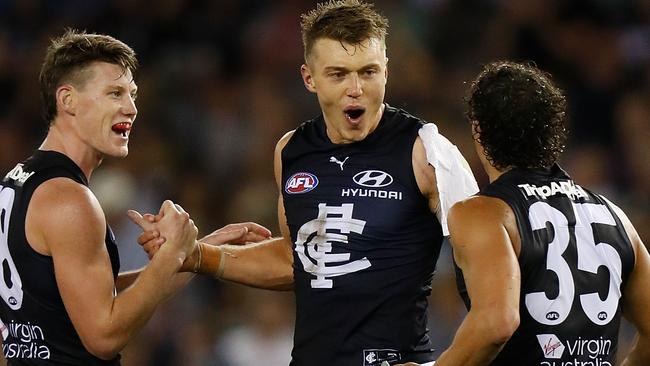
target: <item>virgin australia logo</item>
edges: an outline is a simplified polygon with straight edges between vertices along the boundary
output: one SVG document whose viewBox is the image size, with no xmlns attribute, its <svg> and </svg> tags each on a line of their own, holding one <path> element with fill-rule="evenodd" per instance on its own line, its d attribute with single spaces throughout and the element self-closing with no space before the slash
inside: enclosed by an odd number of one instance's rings
<svg viewBox="0 0 650 366">
<path fill-rule="evenodd" d="M 378 170 L 367 170 L 357 173 L 353 178 L 354 182 L 362 186 L 375 188 L 384 187 L 392 184 L 393 180 L 392 176 L 385 172 Z"/>
<path fill-rule="evenodd" d="M 543 352 L 545 358 L 550 359 L 559 359 L 562 357 L 565 347 L 555 334 L 538 334 L 537 336 L 539 344 Z"/>
</svg>

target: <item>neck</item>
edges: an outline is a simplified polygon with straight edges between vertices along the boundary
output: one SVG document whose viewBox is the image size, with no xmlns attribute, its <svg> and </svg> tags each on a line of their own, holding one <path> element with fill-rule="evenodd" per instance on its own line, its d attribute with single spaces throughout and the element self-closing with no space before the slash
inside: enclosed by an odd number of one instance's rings
<svg viewBox="0 0 650 366">
<path fill-rule="evenodd" d="M 490 184 L 491 183 L 498 179 L 499 177 L 508 171 L 512 169 L 512 167 L 508 167 L 500 170 L 495 167 L 484 157 L 482 157 L 481 162 L 486 173 L 489 179 Z"/>
<path fill-rule="evenodd" d="M 490 183 L 494 182 L 496 180 L 503 174 L 509 170 L 510 169 L 503 170 L 499 170 L 494 167 L 490 165 L 490 167 L 485 169 L 488 176 Z"/>
<path fill-rule="evenodd" d="M 79 140 L 75 135 L 63 132 L 59 125 L 53 123 L 50 127 L 46 137 L 39 148 L 40 150 L 51 151 L 55 151 L 64 154 L 74 162 L 82 171 L 88 180 L 89 180 L 92 173 L 101 163 L 103 159 L 103 155 L 98 152 Z"/>
</svg>

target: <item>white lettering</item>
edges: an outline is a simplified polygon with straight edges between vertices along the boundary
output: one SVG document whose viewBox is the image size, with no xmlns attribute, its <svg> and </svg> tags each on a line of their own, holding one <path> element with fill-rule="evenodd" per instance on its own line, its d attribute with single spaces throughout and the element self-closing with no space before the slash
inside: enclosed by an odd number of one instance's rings
<svg viewBox="0 0 650 366">
<path fill-rule="evenodd" d="M 12 338 L 6 337 L 3 342 L 2 349 L 6 359 L 10 359 L 14 358 L 29 359 L 50 359 L 51 355 L 50 349 L 44 344 L 45 338 L 44 332 L 40 326 L 29 323 L 25 324 L 21 323 L 15 323 L 13 320 L 7 325 L 8 333 Z"/>
<path fill-rule="evenodd" d="M 23 171 L 23 164 L 20 163 L 15 166 L 5 177 L 5 179 L 10 179 L 14 180 L 19 184 L 21 185 L 25 183 L 28 178 L 32 176 L 35 172 L 27 172 Z"/>
<path fill-rule="evenodd" d="M 597 340 L 592 339 L 590 340 L 586 340 L 579 337 L 578 339 L 572 342 L 568 341 L 566 342 L 568 347 L 569 353 L 573 356 L 582 356 L 587 355 L 590 359 L 595 359 L 599 356 L 607 356 L 611 353 L 612 342 L 608 339 L 604 339 L 601 337 Z"/>
<path fill-rule="evenodd" d="M 293 177 L 289 183 L 288 187 L 291 188 L 296 188 L 302 186 L 305 188 L 313 188 L 313 184 L 311 183 L 311 179 L 307 177 Z"/>
<path fill-rule="evenodd" d="M 585 198 L 588 196 L 584 189 L 570 180 L 569 181 L 551 182 L 550 186 L 545 185 L 540 187 L 528 184 L 521 184 L 517 186 L 524 190 L 524 194 L 529 197 L 531 196 L 535 196 L 541 199 L 545 199 L 559 194 L 563 194 L 574 200 L 578 198 Z"/>
<path fill-rule="evenodd" d="M 395 191 L 391 191 L 372 189 L 351 189 L 343 188 L 341 191 L 341 197 L 367 197 L 374 198 L 387 199 L 402 200 L 403 196 L 402 192 Z"/>
</svg>

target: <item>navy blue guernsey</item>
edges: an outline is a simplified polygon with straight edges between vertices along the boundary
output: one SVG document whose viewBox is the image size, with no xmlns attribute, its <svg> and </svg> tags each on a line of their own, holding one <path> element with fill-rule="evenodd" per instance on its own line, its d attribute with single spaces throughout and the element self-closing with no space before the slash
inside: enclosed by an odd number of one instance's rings
<svg viewBox="0 0 650 366">
<path fill-rule="evenodd" d="M 57 152 L 37 150 L 34 155 L 11 170 L 4 178 L 0 186 L 0 259 L 2 263 L 2 280 L 0 280 L 0 318 L 2 322 L 3 353 L 9 365 L 120 365 L 119 358 L 109 361 L 104 361 L 93 356 L 84 347 L 66 311 L 57 286 L 52 258 L 38 253 L 28 244 L 25 234 L 25 221 L 27 209 L 33 193 L 38 186 L 47 180 L 58 177 L 65 177 L 87 186 L 86 178 L 78 166 L 66 156 Z M 107 226 L 106 245 L 110 258 L 114 276 L 117 276 L 119 269 L 119 258 L 112 230 Z"/>
<path fill-rule="evenodd" d="M 291 365 L 375 366 L 385 360 L 394 363 L 409 361 L 422 362 L 434 360 L 427 328 L 427 298 L 431 291 L 430 285 L 442 242 L 442 231 L 437 218 L 430 212 L 426 198 L 422 195 L 416 183 L 412 165 L 413 146 L 423 122 L 401 110 L 387 106 L 378 127 L 362 141 L 346 144 L 333 144 L 328 138 L 322 115 L 303 124 L 295 132 L 282 152 L 282 168 L 283 196 L 286 218 L 294 246 L 294 272 L 296 303 L 296 325 Z"/>
<path fill-rule="evenodd" d="M 634 266 L 635 257 L 632 246 L 621 222 L 606 200 L 575 183 L 557 164 L 550 169 L 531 170 L 527 169 L 512 169 L 483 189 L 479 194 L 498 198 L 506 202 L 515 214 L 521 241 L 519 260 L 521 275 L 520 326 L 491 365 L 554 366 L 568 365 L 577 366 L 610 366 L 615 364 L 621 313 L 621 293 Z M 469 299 L 461 281 L 461 293 L 469 306 Z"/>
</svg>

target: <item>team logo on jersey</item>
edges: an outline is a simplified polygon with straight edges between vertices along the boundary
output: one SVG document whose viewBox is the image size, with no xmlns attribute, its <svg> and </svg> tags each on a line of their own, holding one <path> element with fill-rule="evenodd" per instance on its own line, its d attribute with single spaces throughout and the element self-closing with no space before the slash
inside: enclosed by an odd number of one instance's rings
<svg viewBox="0 0 650 366">
<path fill-rule="evenodd" d="M 339 206 L 329 206 L 321 202 L 318 206 L 318 217 L 302 225 L 297 234 L 297 239 L 295 243 L 295 249 L 305 272 L 312 274 L 316 278 L 311 280 L 311 288 L 333 288 L 333 277 L 343 276 L 371 267 L 371 263 L 366 257 L 356 260 L 350 261 L 351 253 L 332 252 L 334 242 L 343 247 L 348 243 L 348 237 L 350 233 L 362 234 L 366 221 L 352 218 L 354 204 L 343 204 Z"/>
<path fill-rule="evenodd" d="M 357 173 L 353 178 L 354 182 L 359 185 L 366 187 L 377 188 L 384 187 L 392 184 L 393 180 L 392 176 L 385 172 L 378 170 L 368 170 Z"/>
<path fill-rule="evenodd" d="M 314 174 L 303 172 L 292 174 L 292 176 L 286 181 L 285 187 L 285 191 L 289 194 L 297 194 L 306 193 L 314 189 L 318 184 L 318 178 Z"/>
<path fill-rule="evenodd" d="M 363 349 L 364 357 L 364 361 L 363 366 L 379 366 L 389 362 L 391 363 L 395 363 L 401 360 L 401 355 L 398 351 L 391 349 Z"/>
<path fill-rule="evenodd" d="M 548 359 L 560 359 L 564 353 L 565 347 L 555 334 L 538 334 L 537 337 L 538 341 L 543 353 L 544 357 Z"/>
</svg>

